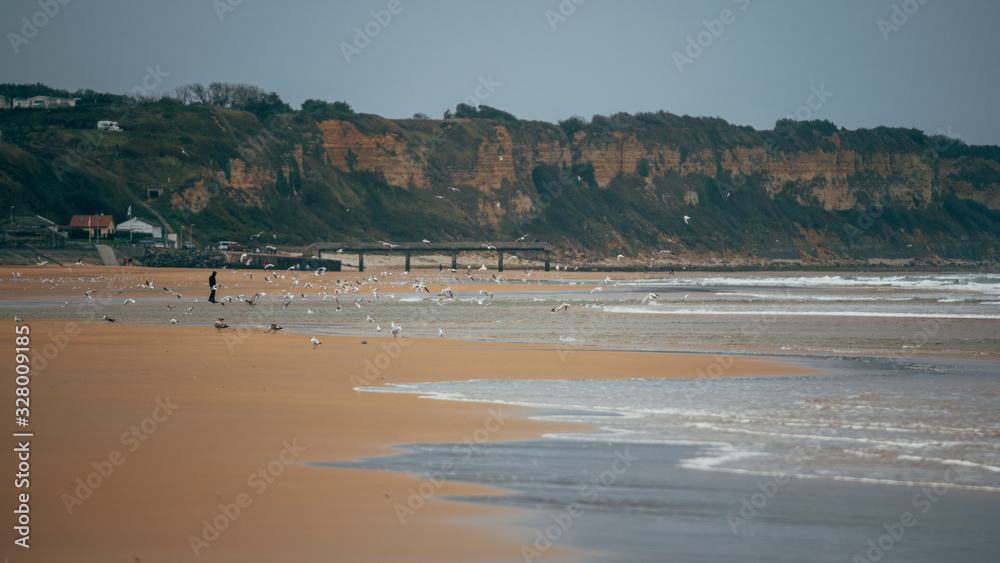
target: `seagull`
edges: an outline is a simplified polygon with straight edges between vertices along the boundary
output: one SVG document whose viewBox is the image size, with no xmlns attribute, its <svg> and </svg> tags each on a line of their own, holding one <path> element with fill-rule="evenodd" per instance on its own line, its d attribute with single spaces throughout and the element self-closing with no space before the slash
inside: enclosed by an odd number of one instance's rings
<svg viewBox="0 0 1000 563">
<path fill-rule="evenodd" d="M 422 242 L 428 245 L 430 244 L 430 241 L 427 239 L 422 239 Z"/>
<path fill-rule="evenodd" d="M 250 237 L 251 239 L 259 237 L 265 232 L 263 230 L 255 235 L 253 235 Z"/>
<path fill-rule="evenodd" d="M 91 289 L 85 292 L 85 296 L 89 299 L 93 299 L 91 295 L 91 293 L 97 290 Z"/>
<path fill-rule="evenodd" d="M 604 289 L 601 287 L 594 287 L 596 288 L 592 289 L 590 293 L 592 294 L 597 291 L 601 291 Z"/>
<path fill-rule="evenodd" d="M 45 266 L 48 262 L 48 260 L 43 260 L 40 255 L 36 255 L 36 265 L 41 266 Z"/>
<path fill-rule="evenodd" d="M 180 147 L 179 147 L 182 154 L 186 157 L 190 156 L 186 153 L 186 152 L 182 146 Z"/>
<path fill-rule="evenodd" d="M 481 264 L 483 265 L 479 268 L 478 269 L 479 271 L 483 271 L 487 270 L 487 266 L 486 268 L 485 264 Z"/>
<path fill-rule="evenodd" d="M 440 327 L 439 329 L 439 338 L 444 338 L 444 334 L 442 329 Z"/>
<path fill-rule="evenodd" d="M 313 349 L 316 349 L 321 343 L 319 340 L 312 336 L 310 340 L 313 346 Z"/>
<path fill-rule="evenodd" d="M 380 333 L 382 330 L 381 326 L 378 324 L 376 324 L 376 331 Z"/>
<path fill-rule="evenodd" d="M 485 291 L 486 290 L 480 290 L 479 294 L 485 295 L 489 298 L 492 299 L 493 297 L 493 293 Z"/>
<path fill-rule="evenodd" d="M 654 301 L 659 297 L 658 294 L 654 293 L 650 293 L 644 297 L 642 301 L 642 304 L 644 304 L 648 301 Z"/>
<path fill-rule="evenodd" d="M 515 242 L 520 242 L 524 240 L 526 240 L 524 239 L 530 235 L 526 234 L 525 234 L 515 240 Z"/>
<path fill-rule="evenodd" d="M 228 328 L 228 326 L 224 321 L 223 317 L 219 316 L 221 317 L 217 317 L 217 321 L 214 323 L 214 327 L 216 328 L 219 333 L 222 329 L 227 328 Z"/>
<path fill-rule="evenodd" d="M 270 268 L 274 268 L 275 267 L 274 264 L 269 263 L 265 265 L 264 268 L 266 270 Z"/>
<path fill-rule="evenodd" d="M 503 156 L 501 155 L 499 155 L 499 160 L 501 161 L 503 160 Z"/>
<path fill-rule="evenodd" d="M 102 320 L 106 321 L 110 323 L 115 323 L 116 321 L 114 318 L 107 315 L 104 315 L 102 319 Z"/>
<path fill-rule="evenodd" d="M 624 259 L 624 255 L 621 254 L 617 255 L 617 260 L 620 261 L 621 261 L 623 257 Z"/>
<path fill-rule="evenodd" d="M 271 323 L 269 328 L 269 332 L 275 332 L 281 330 L 282 330 L 283 327 L 275 323 Z"/>
<path fill-rule="evenodd" d="M 567 303 L 562 303 L 562 304 L 552 309 L 552 313 L 556 313 L 556 312 L 568 310 L 568 308 L 571 306 Z"/>
<path fill-rule="evenodd" d="M 483 244 L 480 246 L 483 246 L 487 248 L 489 250 L 496 250 L 496 247 L 488 244 Z"/>
<path fill-rule="evenodd" d="M 689 224 L 690 217 L 684 214 L 683 219 L 685 223 L 685 224 Z"/>
<path fill-rule="evenodd" d="M 73 264 L 79 266 L 83 266 L 84 264 L 83 260 L 81 257 L 80 259 L 76 259 L 78 260 Z"/>
<path fill-rule="evenodd" d="M 394 337 L 398 337 L 397 335 L 401 332 L 402 328 L 400 325 L 396 325 L 393 321 L 392 326 L 389 331 L 393 336 Z"/>
<path fill-rule="evenodd" d="M 124 306 L 130 303 L 135 303 L 135 300 L 131 298 L 127 298 L 123 303 L 123 307 Z"/>
<path fill-rule="evenodd" d="M 374 320 L 370 315 L 367 315 L 367 321 L 369 324 L 375 322 L 375 318 Z"/>
<path fill-rule="evenodd" d="M 460 191 L 459 189 L 452 186 L 449 186 L 448 189 L 454 191 Z"/>
<path fill-rule="evenodd" d="M 64 307 L 68 306 L 68 301 L 64 301 L 64 304 L 59 308 L 66 308 Z"/>
<path fill-rule="evenodd" d="M 14 317 L 14 321 L 17 322 L 23 322 L 23 319 L 22 319 L 15 315 Z"/>
<path fill-rule="evenodd" d="M 169 320 L 170 324 L 174 325 L 178 324 L 178 321 L 174 318 L 173 318 Z"/>
<path fill-rule="evenodd" d="M 668 250 L 659 250 L 657 254 L 668 253 L 668 254 L 672 254 L 672 251 Z"/>
<path fill-rule="evenodd" d="M 192 306 L 187 309 L 186 309 L 184 314 L 186 315 L 190 315 L 192 312 L 194 308 L 194 306 Z"/>
</svg>

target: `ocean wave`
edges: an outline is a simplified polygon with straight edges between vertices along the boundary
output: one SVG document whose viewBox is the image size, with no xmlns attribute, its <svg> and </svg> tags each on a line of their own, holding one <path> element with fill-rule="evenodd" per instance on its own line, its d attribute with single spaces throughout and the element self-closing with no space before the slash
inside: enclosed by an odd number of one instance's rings
<svg viewBox="0 0 1000 563">
<path fill-rule="evenodd" d="M 856 317 L 904 318 L 970 319 L 978 319 L 985 320 L 1000 319 L 1000 315 L 994 314 L 929 313 L 903 312 L 851 311 L 800 311 L 778 310 L 742 310 L 703 308 L 690 308 L 672 309 L 661 307 L 652 308 L 641 306 L 608 306 L 603 309 L 608 313 L 640 314 L 683 315 L 749 316 L 811 316 Z"/>
</svg>

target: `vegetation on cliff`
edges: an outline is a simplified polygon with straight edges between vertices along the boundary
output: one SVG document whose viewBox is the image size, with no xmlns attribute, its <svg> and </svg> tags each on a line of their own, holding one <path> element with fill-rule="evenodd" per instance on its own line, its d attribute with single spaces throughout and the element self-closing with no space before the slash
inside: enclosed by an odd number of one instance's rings
<svg viewBox="0 0 1000 563">
<path fill-rule="evenodd" d="M 52 95 L 81 97 L 75 108 L 1 111 L 0 186 L 20 214 L 37 213 L 64 224 L 72 214 L 109 213 L 122 220 L 128 207 L 143 201 L 178 229 L 188 225 L 199 243 L 222 239 L 254 243 L 250 236 L 265 231 L 259 244 L 302 245 L 321 240 L 512 240 L 526 233 L 579 253 L 634 256 L 662 249 L 690 253 L 826 260 L 838 257 L 951 257 L 991 261 L 1000 233 L 1000 147 L 971 147 L 947 136 L 906 129 L 845 130 L 827 121 L 779 121 L 771 132 L 730 124 L 721 119 L 678 116 L 664 112 L 569 118 L 556 125 L 522 120 L 493 107 L 460 105 L 444 119 L 390 119 L 354 112 L 348 103 L 308 100 L 295 112 L 275 95 L 246 85 L 187 85 L 174 96 L 149 101 L 87 91 L 68 93 L 37 85 L 0 85 L 0 96 Z M 103 133 L 94 128 L 98 120 L 116 120 L 124 131 Z"/>
</svg>

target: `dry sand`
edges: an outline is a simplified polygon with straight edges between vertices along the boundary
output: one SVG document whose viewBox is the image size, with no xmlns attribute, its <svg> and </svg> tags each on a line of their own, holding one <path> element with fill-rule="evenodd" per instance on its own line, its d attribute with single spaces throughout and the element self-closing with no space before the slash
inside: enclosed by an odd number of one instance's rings
<svg viewBox="0 0 1000 563">
<path fill-rule="evenodd" d="M 311 466 L 308 462 L 342 461 L 389 453 L 393 444 L 527 439 L 561 428 L 515 416 L 515 409 L 484 404 L 431 401 L 410 395 L 355 392 L 355 385 L 492 378 L 665 378 L 690 376 L 713 361 L 711 356 L 625 352 L 442 340 L 399 339 L 397 348 L 387 350 L 388 338 L 363 346 L 357 337 L 326 337 L 315 351 L 303 335 L 202 327 L 45 322 L 27 319 L 33 352 L 49 351 L 50 360 L 33 362 L 30 393 L 30 550 L 7 544 L 12 561 L 142 562 L 205 561 L 514 561 L 522 558 L 509 530 L 464 524 L 477 517 L 510 515 L 511 511 L 439 500 L 439 496 L 488 492 L 483 486 L 427 481 L 400 474 Z M 778 362 L 738 359 L 725 376 L 804 374 L 804 368 Z M 13 541 L 15 490 L 16 438 L 11 437 L 4 464 L 10 472 L 6 487 L 8 543 Z M 0 298 L 7 301 L 52 296 L 44 284 L 5 281 L 0 287 Z M 161 287 L 206 275 L 204 270 L 149 271 Z M 0 268 L 4 281 L 16 270 L 29 280 L 64 275 L 66 268 Z M 13 372 L 15 323 L 6 320 L 3 365 Z M 14 376 L 2 388 L 4 403 L 14 410 Z M 87 268 L 109 276 L 125 277 L 123 268 Z M 434 495 L 418 503 L 420 491 Z"/>
</svg>

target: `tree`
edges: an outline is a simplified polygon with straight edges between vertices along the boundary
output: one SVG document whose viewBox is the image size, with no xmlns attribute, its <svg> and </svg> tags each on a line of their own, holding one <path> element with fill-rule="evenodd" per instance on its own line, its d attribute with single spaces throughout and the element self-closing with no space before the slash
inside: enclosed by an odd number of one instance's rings
<svg viewBox="0 0 1000 563">
<path fill-rule="evenodd" d="M 430 118 L 426 113 L 420 112 L 416 112 L 418 113 L 413 114 L 412 119 L 425 120 L 429 120 Z"/>
<path fill-rule="evenodd" d="M 638 160 L 636 166 L 636 172 L 639 176 L 646 177 L 650 174 L 650 164 L 647 158 L 643 157 Z"/>
<path fill-rule="evenodd" d="M 585 120 L 575 116 L 568 119 L 558 122 L 559 125 L 564 131 L 567 136 L 572 139 L 576 132 L 584 129 L 586 125 Z"/>
<path fill-rule="evenodd" d="M 347 119 L 356 114 L 347 102 L 335 102 L 331 104 L 321 100 L 309 99 L 304 101 L 301 107 L 303 113 L 308 116 L 317 121 L 323 121 L 337 119 Z"/>
</svg>

